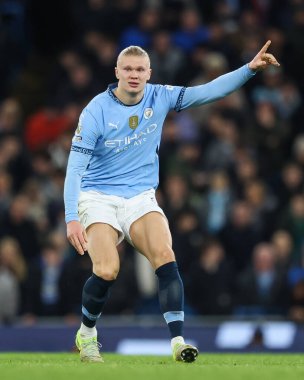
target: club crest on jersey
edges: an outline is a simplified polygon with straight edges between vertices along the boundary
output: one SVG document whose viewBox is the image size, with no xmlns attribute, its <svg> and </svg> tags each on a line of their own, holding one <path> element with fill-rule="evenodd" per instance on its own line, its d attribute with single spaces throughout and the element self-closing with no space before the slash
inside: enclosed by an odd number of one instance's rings
<svg viewBox="0 0 304 380">
<path fill-rule="evenodd" d="M 151 118 L 153 114 L 153 109 L 151 108 L 146 108 L 144 111 L 144 118 L 147 119 Z"/>
<path fill-rule="evenodd" d="M 130 116 L 129 119 L 129 127 L 132 129 L 136 129 L 138 125 L 138 116 L 136 115 L 132 116 Z"/>
<path fill-rule="evenodd" d="M 80 135 L 82 128 L 81 124 L 79 122 L 75 132 L 76 135 Z"/>
<path fill-rule="evenodd" d="M 82 113 L 79 118 L 78 126 L 77 127 L 75 133 L 76 135 L 80 135 L 82 129 L 82 125 L 83 115 Z"/>
</svg>

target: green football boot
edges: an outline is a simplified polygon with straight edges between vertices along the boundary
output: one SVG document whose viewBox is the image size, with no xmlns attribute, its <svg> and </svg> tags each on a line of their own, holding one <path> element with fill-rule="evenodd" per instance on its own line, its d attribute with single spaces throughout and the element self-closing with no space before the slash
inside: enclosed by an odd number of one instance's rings
<svg viewBox="0 0 304 380">
<path fill-rule="evenodd" d="M 80 330 L 78 330 L 76 335 L 75 342 L 76 346 L 78 349 L 80 353 L 80 357 L 81 361 L 86 362 L 103 362 L 103 360 L 100 354 L 99 349 L 102 345 L 97 341 L 97 337 L 87 338 L 83 338 L 80 333 Z"/>
<path fill-rule="evenodd" d="M 198 349 L 195 347 L 189 344 L 181 343 L 177 342 L 173 347 L 173 359 L 176 361 L 180 361 L 190 363 L 196 360 L 196 359 L 198 355 Z"/>
</svg>

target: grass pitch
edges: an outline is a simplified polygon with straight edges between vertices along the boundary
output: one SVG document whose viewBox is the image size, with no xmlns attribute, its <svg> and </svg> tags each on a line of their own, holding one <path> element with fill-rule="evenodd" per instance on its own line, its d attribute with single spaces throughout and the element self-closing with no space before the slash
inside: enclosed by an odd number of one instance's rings
<svg viewBox="0 0 304 380">
<path fill-rule="evenodd" d="M 190 364 L 174 362 L 171 357 L 158 356 L 125 356 L 114 354 L 103 354 L 105 363 L 81 363 L 77 354 L 21 353 L 6 353 L 0 355 L 0 375 L 3 380 L 89 380 L 99 379 L 104 380 L 135 380 L 139 379 L 148 380 L 175 380 L 180 379 L 199 380 L 234 380 L 238 379 L 251 380 L 295 380 L 304 379 L 304 355 L 280 354 L 201 354 L 196 362 Z"/>
</svg>

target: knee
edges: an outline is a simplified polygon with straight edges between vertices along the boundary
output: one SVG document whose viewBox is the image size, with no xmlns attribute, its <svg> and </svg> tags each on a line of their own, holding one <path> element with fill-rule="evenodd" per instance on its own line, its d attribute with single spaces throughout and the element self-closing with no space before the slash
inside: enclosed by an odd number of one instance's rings
<svg viewBox="0 0 304 380">
<path fill-rule="evenodd" d="M 95 274 L 97 276 L 107 281 L 111 281 L 116 279 L 117 276 L 119 271 L 119 267 L 115 266 L 106 268 L 103 266 L 98 265 L 98 263 L 93 265 L 93 271 Z"/>
<path fill-rule="evenodd" d="M 154 261 L 154 267 L 157 268 L 169 262 L 175 261 L 175 256 L 173 251 L 171 247 L 164 247 L 155 251 L 153 255 L 152 254 Z"/>
</svg>

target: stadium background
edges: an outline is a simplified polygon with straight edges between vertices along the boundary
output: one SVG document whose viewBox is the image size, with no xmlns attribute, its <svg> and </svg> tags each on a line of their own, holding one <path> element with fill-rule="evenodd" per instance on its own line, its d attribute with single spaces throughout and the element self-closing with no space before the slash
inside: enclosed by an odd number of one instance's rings
<svg viewBox="0 0 304 380">
<path fill-rule="evenodd" d="M 207 330 L 213 345 L 220 328 L 225 327 L 224 336 L 235 335 L 235 325 L 217 325 L 222 321 L 237 321 L 238 334 L 243 336 L 243 347 L 266 348 L 264 336 L 286 334 L 289 344 L 303 335 L 304 309 L 304 255 L 303 251 L 304 213 L 304 130 L 303 122 L 304 4 L 303 0 L 258 1 L 226 0 L 220 1 L 98 0 L 0 0 L 0 304 L 1 334 L 12 342 L 11 350 L 20 348 L 20 334 L 36 336 L 31 340 L 34 346 L 42 332 L 51 323 L 54 332 L 38 347 L 42 349 L 56 336 L 71 335 L 79 321 L 81 289 L 91 270 L 88 257 L 79 257 L 66 241 L 62 192 L 70 144 L 80 112 L 90 99 L 115 80 L 113 68 L 118 51 L 131 44 L 141 45 L 149 52 L 153 69 L 152 82 L 166 84 L 193 85 L 206 82 L 249 61 L 267 39 L 273 40 L 270 49 L 282 65 L 258 74 L 240 90 L 220 101 L 194 110 L 169 114 L 165 123 L 160 154 L 160 185 L 157 196 L 169 220 L 173 237 L 173 245 L 185 285 L 189 329 L 198 328 L 191 335 Z M 105 324 L 132 326 L 160 326 L 155 277 L 145 260 L 124 243 L 119 248 L 122 263 L 120 274 L 104 313 Z M 275 320 L 279 330 L 268 334 L 263 323 Z M 166 331 L 155 329 L 152 337 L 165 338 Z M 249 325 L 240 321 L 254 321 Z"/>
</svg>

